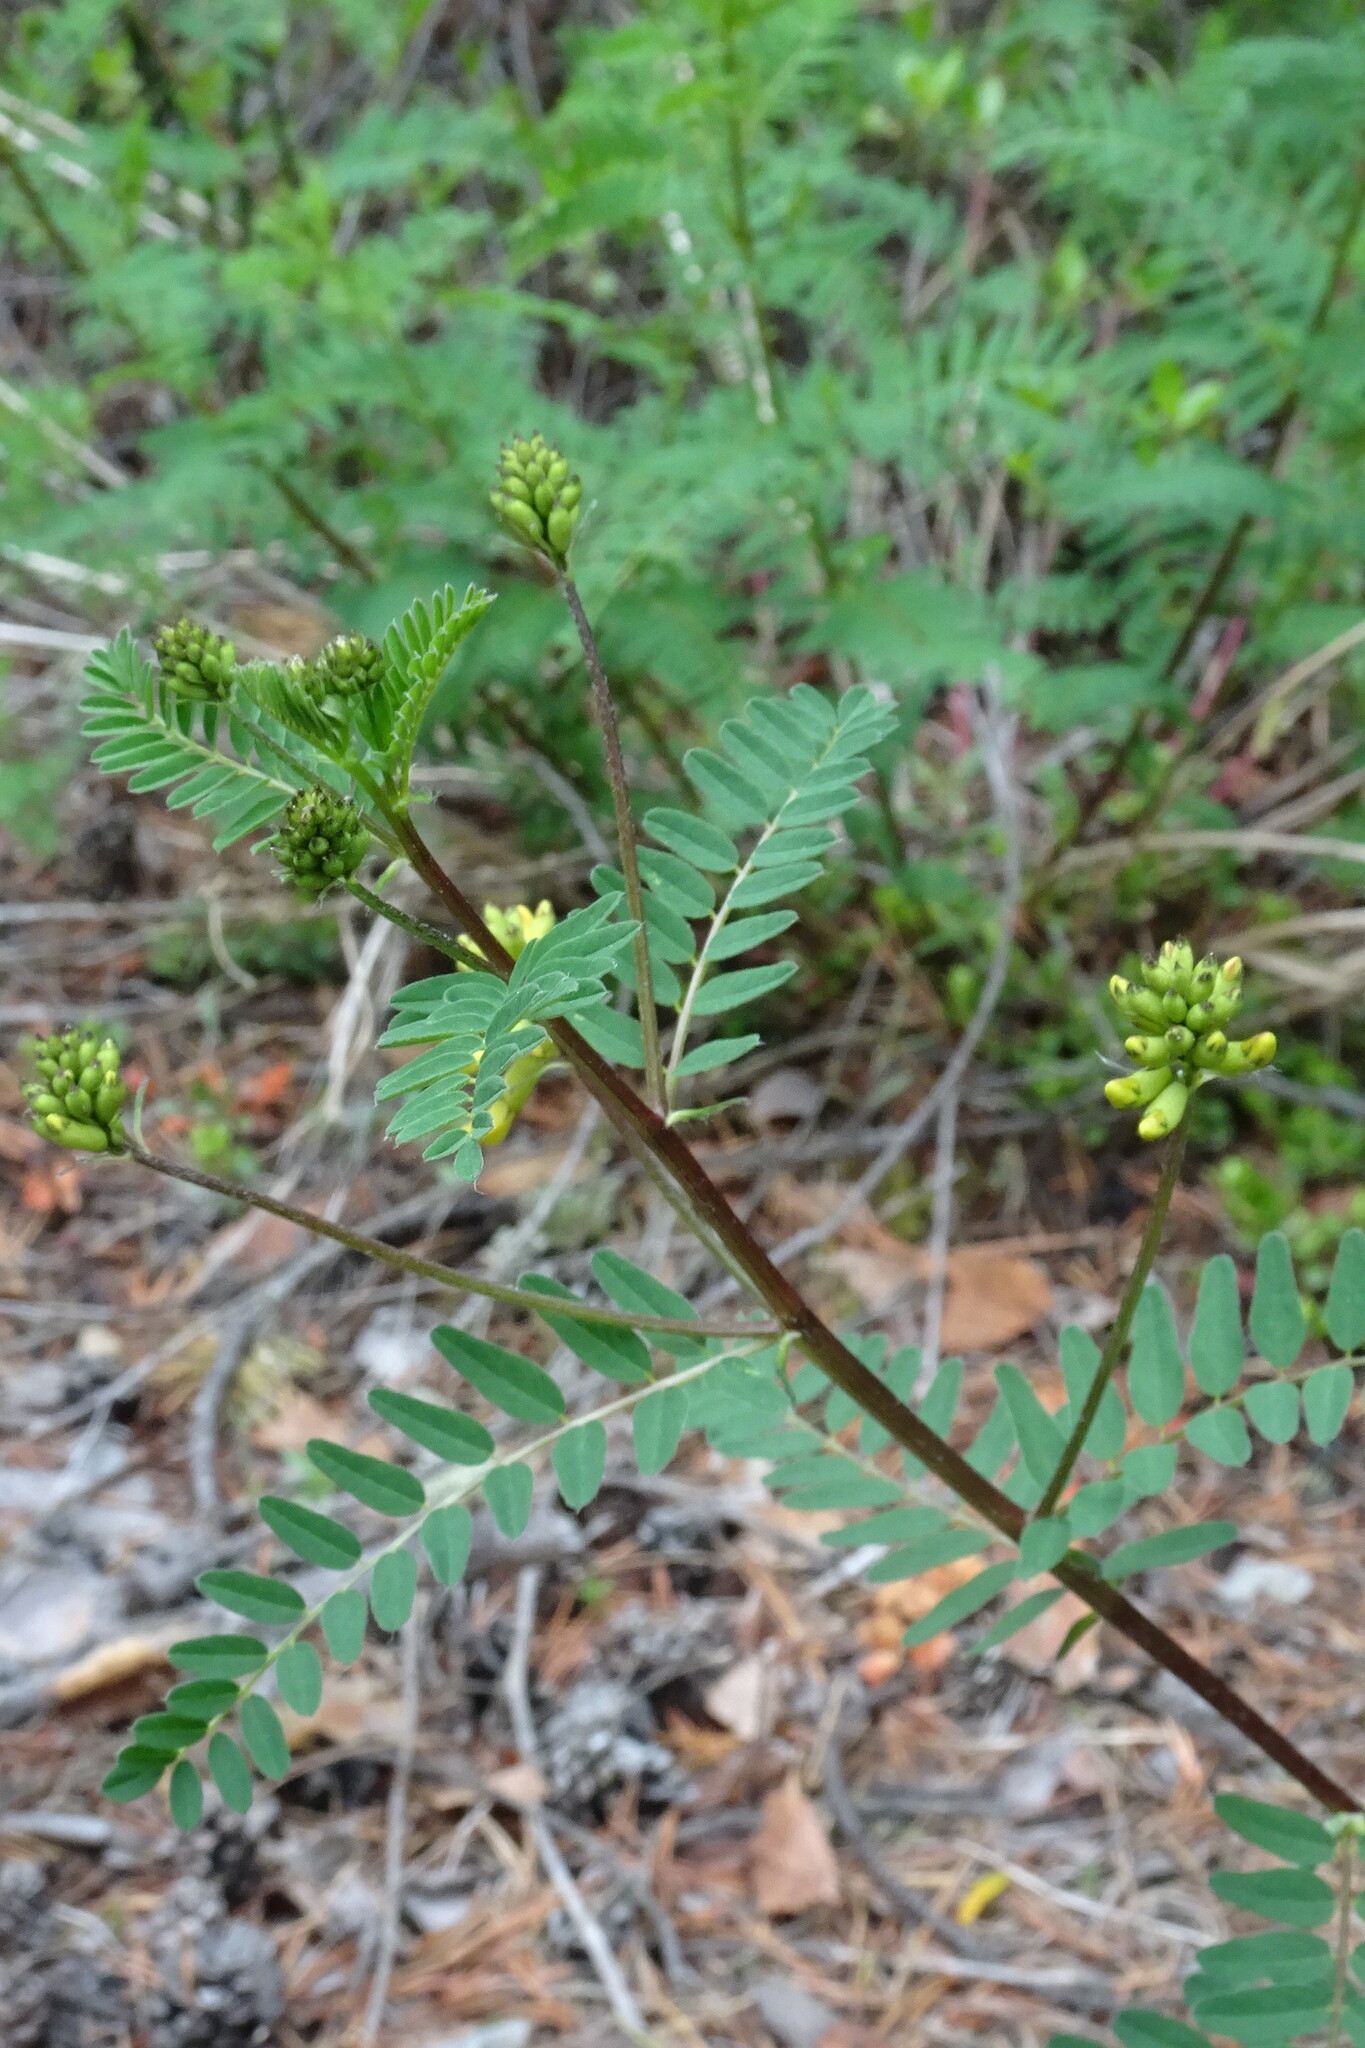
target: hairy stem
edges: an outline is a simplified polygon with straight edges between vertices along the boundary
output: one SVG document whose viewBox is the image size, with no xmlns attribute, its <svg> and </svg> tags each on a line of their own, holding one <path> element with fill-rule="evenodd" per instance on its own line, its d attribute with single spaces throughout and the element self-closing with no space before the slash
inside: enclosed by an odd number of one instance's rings
<svg viewBox="0 0 1365 2048">
<path fill-rule="evenodd" d="M 514 1308 L 541 1314 L 546 1306 L 546 1296 L 425 1260 L 250 1187 L 151 1152 L 125 1136 L 122 1154 L 158 1173 L 270 1213 L 363 1256 L 455 1291 L 478 1295 Z M 776 1328 L 740 1322 L 722 1323 L 625 1312 L 555 1297 L 552 1304 L 554 1315 L 645 1332 L 702 1337 L 767 1339 L 781 1334 Z"/>
<path fill-rule="evenodd" d="M 665 1082 L 635 834 L 628 779 L 622 753 L 614 704 L 596 640 L 573 579 L 565 572 L 558 579 L 576 629 L 590 677 L 595 710 L 602 734 L 615 816 L 619 854 L 628 910 L 637 927 L 632 944 L 648 1097 L 657 1109 L 665 1105 Z"/>
<path fill-rule="evenodd" d="M 724 1246 L 730 1264 L 814 1363 L 966 1505 L 1011 1541 L 1017 1542 L 1027 1519 L 1021 1509 L 937 1435 L 870 1370 L 828 1326 L 774 1263 L 680 1136 L 575 1030 L 558 1022 L 550 1031 L 614 1126 L 637 1149 L 643 1141 L 684 1196 L 691 1217 Z M 1120 1632 L 1178 1678 L 1331 1811 L 1360 1811 L 1356 1798 L 1305 1755 L 1232 1686 L 1194 1656 L 1099 1575 L 1086 1560 L 1073 1553 L 1054 1568 L 1054 1576 Z M 514 964 L 455 882 L 442 869 L 411 822 L 406 818 L 393 820 L 411 863 L 462 930 L 477 941 L 490 967 L 505 980 Z"/>
<path fill-rule="evenodd" d="M 1159 1249 L 1169 1208 L 1179 1177 L 1187 1142 L 1189 1121 L 1186 1116 L 1168 1142 L 1158 1185 L 1133 1267 L 1131 1271 L 1093 1379 L 1057 1465 L 1034 1512 L 1040 1519 L 1051 1514 L 1071 1475 L 1127 1341 L 1135 1311 Z"/>
</svg>

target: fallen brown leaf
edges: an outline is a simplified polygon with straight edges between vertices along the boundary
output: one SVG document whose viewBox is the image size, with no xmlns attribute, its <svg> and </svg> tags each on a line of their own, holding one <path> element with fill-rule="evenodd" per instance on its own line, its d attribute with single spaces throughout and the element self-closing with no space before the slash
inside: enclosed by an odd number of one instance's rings
<svg viewBox="0 0 1365 2048">
<path fill-rule="evenodd" d="M 960 1352 L 988 1351 L 1028 1333 L 1052 1308 L 1052 1292 L 1046 1274 L 1029 1260 L 1001 1255 L 988 1248 L 967 1247 L 951 1253 L 946 1263 L 946 1290 L 941 1337 L 944 1350 Z M 877 1246 L 845 1246 L 827 1254 L 827 1263 L 841 1274 L 869 1310 L 883 1313 L 908 1284 L 926 1278 L 929 1260 L 920 1248 L 901 1243 L 887 1233 Z"/>
<path fill-rule="evenodd" d="M 163 1665 L 175 1631 L 170 1631 L 161 1636 L 127 1636 L 99 1646 L 60 1673 L 53 1681 L 53 1694 L 59 1702 L 68 1703 L 104 1688 L 115 1685 L 147 1669 Z"/>
<path fill-rule="evenodd" d="M 763 1800 L 760 1823 L 751 1845 L 750 1875 L 755 1898 L 761 1910 L 772 1915 L 796 1914 L 816 1905 L 837 1905 L 840 1899 L 838 1866 L 820 1815 L 801 1787 L 798 1775 L 794 1770 Z"/>
</svg>

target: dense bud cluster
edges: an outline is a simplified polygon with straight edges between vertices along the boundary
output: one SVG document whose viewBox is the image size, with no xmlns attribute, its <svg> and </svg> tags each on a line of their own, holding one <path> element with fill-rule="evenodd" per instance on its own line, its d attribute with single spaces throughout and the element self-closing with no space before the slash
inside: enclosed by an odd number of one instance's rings
<svg viewBox="0 0 1365 2048">
<path fill-rule="evenodd" d="M 298 792 L 285 808 L 280 828 L 269 844 L 287 880 L 305 900 L 315 900 L 333 886 L 353 878 L 369 849 L 370 833 L 354 802 L 322 786 Z"/>
<path fill-rule="evenodd" d="M 31 1057 L 38 1078 L 24 1087 L 34 1128 L 44 1137 L 69 1149 L 95 1152 L 118 1151 L 123 1147 L 119 1113 L 127 1097 L 127 1087 L 120 1077 L 120 1055 L 113 1041 L 87 1027 L 75 1029 L 37 1042 Z"/>
<path fill-rule="evenodd" d="M 1153 1141 L 1174 1131 L 1183 1118 L 1192 1091 L 1212 1077 L 1237 1078 L 1267 1066 L 1276 1056 L 1276 1039 L 1268 1030 L 1245 1040 L 1228 1040 L 1225 1028 L 1236 1016 L 1242 1001 L 1242 963 L 1236 956 L 1220 965 L 1209 956 L 1196 962 L 1191 946 L 1184 940 L 1165 943 L 1157 957 L 1141 966 L 1141 986 L 1116 975 L 1109 981 L 1110 993 L 1121 1013 L 1141 1030 L 1125 1040 L 1125 1049 L 1139 1071 L 1109 1081 L 1104 1092 L 1115 1109 L 1143 1108 L 1138 1135 Z"/>
<path fill-rule="evenodd" d="M 322 649 L 311 664 L 310 673 L 319 694 L 350 697 L 367 690 L 380 681 L 384 673 L 385 661 L 382 649 L 363 634 L 356 633 L 335 638 Z"/>
<path fill-rule="evenodd" d="M 516 439 L 502 446 L 498 482 L 490 501 L 506 527 L 522 542 L 540 553 L 558 569 L 566 568 L 574 527 L 579 516 L 582 484 L 559 451 L 537 434 L 528 440 Z"/>
<path fill-rule="evenodd" d="M 180 695 L 204 702 L 221 702 L 230 694 L 237 653 L 232 643 L 182 617 L 178 622 L 162 627 L 153 638 L 162 678 Z"/>
</svg>

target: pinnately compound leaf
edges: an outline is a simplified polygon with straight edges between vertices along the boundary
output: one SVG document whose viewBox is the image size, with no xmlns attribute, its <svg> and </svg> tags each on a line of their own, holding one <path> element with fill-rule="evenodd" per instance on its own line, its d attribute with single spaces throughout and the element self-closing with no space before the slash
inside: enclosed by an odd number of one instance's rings
<svg viewBox="0 0 1365 2048">
<path fill-rule="evenodd" d="M 209 1571 L 199 1575 L 196 1588 L 207 1598 L 248 1620 L 275 1626 L 291 1626 L 305 1611 L 305 1603 L 301 1595 L 290 1585 L 259 1575 L 236 1571 Z"/>
<path fill-rule="evenodd" d="M 332 1570 L 345 1570 L 359 1561 L 362 1547 L 357 1536 L 337 1520 L 296 1503 L 268 1495 L 258 1499 L 257 1508 L 263 1519 L 280 1540 L 306 1562 Z"/>
<path fill-rule="evenodd" d="M 533 1496 L 534 1478 L 531 1469 L 523 1463 L 518 1462 L 491 1470 L 483 1482 L 484 1497 L 495 1522 L 503 1535 L 512 1541 L 525 1530 L 529 1518 Z"/>
<path fill-rule="evenodd" d="M 1234 1389 L 1241 1375 L 1245 1357 L 1245 1344 L 1242 1330 L 1236 1270 L 1230 1256 L 1221 1253 L 1208 1261 L 1201 1277 L 1189 1351 L 1190 1361 L 1197 1383 L 1203 1392 L 1216 1397 Z"/>
<path fill-rule="evenodd" d="M 290 1763 L 290 1754 L 287 1740 L 278 1716 L 271 1704 L 258 1694 L 252 1694 L 242 1702 L 238 1717 L 242 1740 L 252 1761 L 263 1776 L 269 1778 L 281 1778 L 287 1773 Z"/>
<path fill-rule="evenodd" d="M 257 1638 L 245 1635 L 214 1635 L 182 1641 L 172 1645 L 166 1654 L 173 1668 L 207 1678 L 231 1679 L 256 1671 L 266 1662 L 268 1652 L 264 1643 Z"/>
<path fill-rule="evenodd" d="M 375 1388 L 366 1396 L 372 1410 L 406 1437 L 449 1463 L 472 1465 L 483 1463 L 494 1454 L 493 1439 L 483 1425 L 459 1412 L 393 1389 Z"/>
<path fill-rule="evenodd" d="M 599 1491 L 604 1476 L 607 1442 L 605 1429 L 599 1421 L 588 1421 L 565 1433 L 552 1446 L 551 1456 L 562 1497 L 570 1509 L 577 1510 L 587 1505 Z"/>
<path fill-rule="evenodd" d="M 1365 1336 L 1365 1231 L 1353 1227 L 1345 1232 L 1339 1245 L 1325 1307 L 1326 1327 L 1334 1345 L 1342 1352 L 1353 1351 Z"/>
<path fill-rule="evenodd" d="M 1135 1572 L 1188 1562 L 1237 1539 L 1237 1526 L 1230 1521 L 1209 1521 L 1173 1529 L 1121 1545 L 1104 1561 L 1103 1575 L 1111 1584 Z"/>
<path fill-rule="evenodd" d="M 294 1712 L 306 1716 L 315 1713 L 321 1701 L 323 1680 L 322 1667 L 316 1650 L 310 1641 L 300 1641 L 290 1645 L 280 1656 L 275 1665 L 276 1680 L 281 1697 Z"/>
<path fill-rule="evenodd" d="M 1331 1859 L 1334 1843 L 1326 1828 L 1313 1817 L 1288 1808 L 1234 1794 L 1217 1795 L 1213 1806 L 1220 1820 L 1242 1838 L 1283 1861 L 1309 1870 Z"/>
<path fill-rule="evenodd" d="M 431 1332 L 431 1342 L 444 1358 L 490 1402 L 514 1419 L 537 1424 L 555 1424 L 564 1414 L 564 1397 L 552 1379 L 531 1361 L 502 1347 L 451 1326 L 439 1326 Z"/>
<path fill-rule="evenodd" d="M 190 1832 L 199 1825 L 203 1807 L 203 1786 L 197 1770 L 187 1759 L 181 1758 L 172 1771 L 168 1788 L 169 1807 L 174 1825 L 183 1832 Z"/>
<path fill-rule="evenodd" d="M 1345 1422 L 1354 1390 L 1354 1376 L 1350 1367 L 1343 1363 L 1319 1367 L 1309 1374 L 1302 1387 L 1304 1416 L 1310 1438 L 1315 1445 L 1325 1445 L 1335 1440 Z"/>
<path fill-rule="evenodd" d="M 1296 1361 L 1306 1333 L 1306 1323 L 1298 1291 L 1288 1240 L 1281 1231 L 1272 1231 L 1262 1238 L 1258 1251 L 1255 1288 L 1250 1313 L 1251 1337 L 1263 1357 L 1278 1370 L 1287 1370 Z"/>
<path fill-rule="evenodd" d="M 417 1582 L 417 1562 L 410 1550 L 402 1548 L 384 1553 L 376 1560 L 370 1580 L 370 1607 L 377 1626 L 389 1633 L 397 1632 L 405 1625 L 411 1614 Z"/>
<path fill-rule="evenodd" d="M 357 1588 L 345 1588 L 332 1595 L 323 1605 L 320 1616 L 321 1627 L 330 1653 L 336 1662 L 344 1666 L 355 1662 L 363 1650 L 368 1616 L 367 1603 Z"/>
<path fill-rule="evenodd" d="M 440 1584 L 451 1587 L 459 1583 L 466 1567 L 471 1547 L 472 1525 L 469 1511 L 457 1501 L 437 1509 L 426 1517 L 421 1526 L 421 1538 L 435 1577 Z"/>
<path fill-rule="evenodd" d="M 1159 1428 L 1170 1422 L 1179 1411 L 1184 1396 L 1185 1368 L 1169 1299 L 1159 1282 L 1149 1281 L 1143 1289 L 1134 1318 L 1128 1380 L 1130 1397 L 1140 1420 Z"/>
<path fill-rule="evenodd" d="M 210 1740 L 207 1752 L 209 1770 L 225 1805 L 235 1812 L 245 1815 L 251 1808 L 253 1789 L 250 1768 L 240 1748 L 232 1738 L 220 1730 Z"/>
<path fill-rule="evenodd" d="M 418 1511 L 425 1505 L 425 1491 L 416 1476 L 404 1468 L 322 1439 L 310 1439 L 306 1447 L 309 1459 L 320 1473 L 333 1484 L 376 1512 L 391 1518 L 399 1518 Z"/>
</svg>

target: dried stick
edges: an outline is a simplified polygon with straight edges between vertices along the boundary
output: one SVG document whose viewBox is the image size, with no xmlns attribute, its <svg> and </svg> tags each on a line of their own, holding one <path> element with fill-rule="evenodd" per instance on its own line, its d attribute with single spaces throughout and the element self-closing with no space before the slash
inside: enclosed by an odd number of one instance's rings
<svg viewBox="0 0 1365 2048">
<path fill-rule="evenodd" d="M 359 2048 L 375 2048 L 383 2021 L 396 1955 L 401 1905 L 408 1795 L 420 1710 L 420 1651 L 424 1612 L 420 1606 L 412 1613 L 401 1634 L 401 1722 L 387 1804 L 382 1914 L 369 1996 L 359 2034 Z"/>
</svg>

